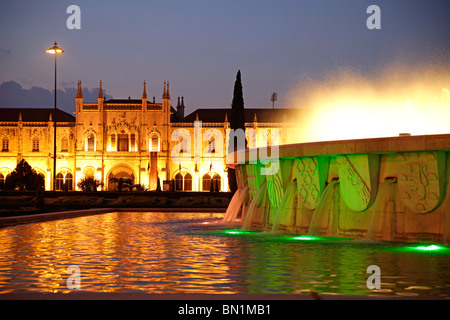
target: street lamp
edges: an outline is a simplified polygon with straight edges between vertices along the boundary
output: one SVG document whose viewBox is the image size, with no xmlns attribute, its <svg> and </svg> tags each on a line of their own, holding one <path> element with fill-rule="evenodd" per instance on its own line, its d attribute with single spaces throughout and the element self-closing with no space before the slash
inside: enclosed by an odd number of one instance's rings
<svg viewBox="0 0 450 320">
<path fill-rule="evenodd" d="M 57 55 L 65 52 L 60 48 L 58 47 L 56 42 L 55 42 L 53 47 L 49 48 L 46 52 L 55 55 L 55 71 L 54 84 L 55 88 L 54 95 L 54 115 L 53 119 L 54 125 L 54 151 L 53 172 L 53 191 L 57 190 L 56 189 L 56 131 L 57 123 L 56 119 L 57 107 Z"/>
</svg>

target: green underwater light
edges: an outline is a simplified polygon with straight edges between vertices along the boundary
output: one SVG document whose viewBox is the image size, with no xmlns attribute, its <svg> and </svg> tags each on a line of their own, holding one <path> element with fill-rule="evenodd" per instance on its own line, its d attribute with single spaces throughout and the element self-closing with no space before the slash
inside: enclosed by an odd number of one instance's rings
<svg viewBox="0 0 450 320">
<path fill-rule="evenodd" d="M 227 234 L 243 234 L 243 232 L 241 231 L 233 230 L 229 230 L 224 232 Z"/>
<path fill-rule="evenodd" d="M 320 240 L 321 238 L 313 236 L 296 236 L 298 237 L 293 237 L 290 239 L 295 240 L 311 241 Z"/>
<path fill-rule="evenodd" d="M 224 234 L 233 235 L 238 235 L 251 234 L 256 232 L 254 231 L 249 231 L 238 229 L 232 229 L 230 230 L 224 230 L 223 232 Z"/>
<path fill-rule="evenodd" d="M 450 255 L 450 247 L 442 245 L 430 244 L 418 244 L 414 246 L 407 246 L 395 247 L 387 249 L 388 250 L 392 251 L 409 252 L 415 252 L 420 253 L 418 252 L 424 253 Z"/>
<path fill-rule="evenodd" d="M 412 247 L 413 250 L 426 251 L 435 251 L 448 249 L 446 247 L 435 245 L 430 245 L 428 246 L 420 246 Z"/>
</svg>

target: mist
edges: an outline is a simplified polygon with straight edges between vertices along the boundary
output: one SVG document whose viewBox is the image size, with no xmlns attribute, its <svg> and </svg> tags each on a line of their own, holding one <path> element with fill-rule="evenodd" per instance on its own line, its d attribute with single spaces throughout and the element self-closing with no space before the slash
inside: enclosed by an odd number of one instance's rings
<svg viewBox="0 0 450 320">
<path fill-rule="evenodd" d="M 409 133 L 413 135 L 435 134 L 450 133 L 450 69 L 448 65 L 442 64 L 411 65 L 401 64 L 392 64 L 386 66 L 376 73 L 365 73 L 347 68 L 343 68 L 330 73 L 319 79 L 310 79 L 301 82 L 289 92 L 287 104 L 292 107 L 299 108 L 297 132 L 289 143 L 367 138 L 397 136 L 401 133 Z"/>
</svg>

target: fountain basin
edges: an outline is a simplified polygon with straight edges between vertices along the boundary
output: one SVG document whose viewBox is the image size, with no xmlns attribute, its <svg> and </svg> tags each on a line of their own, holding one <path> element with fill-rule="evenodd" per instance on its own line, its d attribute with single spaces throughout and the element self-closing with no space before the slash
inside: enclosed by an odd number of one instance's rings
<svg viewBox="0 0 450 320">
<path fill-rule="evenodd" d="M 273 147 L 244 150 L 228 156 L 229 167 L 235 167 L 239 189 L 248 188 L 248 196 L 243 203 L 243 218 L 246 228 L 323 236 L 332 236 L 393 241 L 430 241 L 444 243 L 450 242 L 450 198 L 449 191 L 450 133 L 437 135 L 406 136 L 279 145 L 277 150 Z M 296 188 L 295 197 L 285 197 L 285 193 L 293 183 Z M 264 175 L 264 169 L 270 166 L 278 168 L 274 174 Z M 229 160 L 241 157 L 247 161 L 241 163 L 233 163 Z M 270 152 L 278 151 L 278 157 L 270 159 Z M 257 192 L 261 186 L 266 189 L 265 196 Z M 290 203 L 283 203 L 283 199 L 289 199 Z"/>
</svg>

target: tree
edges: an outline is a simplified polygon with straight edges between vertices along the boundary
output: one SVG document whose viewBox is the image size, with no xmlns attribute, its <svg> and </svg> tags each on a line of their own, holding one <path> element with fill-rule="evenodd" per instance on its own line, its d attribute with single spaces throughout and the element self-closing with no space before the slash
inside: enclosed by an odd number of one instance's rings
<svg viewBox="0 0 450 320">
<path fill-rule="evenodd" d="M 6 178 L 5 183 L 5 190 L 31 191 L 35 191 L 44 186 L 44 178 L 40 175 L 23 159 L 17 164 L 17 165 L 13 172 Z"/>
<path fill-rule="evenodd" d="M 245 133 L 244 101 L 243 96 L 243 92 L 241 78 L 241 73 L 239 69 L 238 71 L 235 82 L 231 109 L 230 124 L 231 134 L 238 129 L 242 129 Z M 237 189 L 237 182 L 235 170 L 236 169 L 228 168 L 228 173 L 229 189 L 233 194 Z M 229 148 L 228 153 L 232 153 L 238 151 L 238 144 L 235 136 L 230 134 L 230 140 L 232 137 L 235 139 L 234 143 L 229 142 Z M 245 146 L 247 147 L 247 142 L 245 142 Z"/>
<path fill-rule="evenodd" d="M 103 185 L 99 180 L 95 179 L 92 177 L 86 177 L 78 182 L 77 185 L 82 191 L 88 192 L 97 191 L 97 189 L 98 187 Z"/>
</svg>

